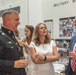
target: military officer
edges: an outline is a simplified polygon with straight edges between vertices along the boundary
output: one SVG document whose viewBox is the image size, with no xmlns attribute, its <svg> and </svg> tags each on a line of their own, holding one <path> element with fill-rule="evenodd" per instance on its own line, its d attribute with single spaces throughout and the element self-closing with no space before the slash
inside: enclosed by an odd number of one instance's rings
<svg viewBox="0 0 76 75">
<path fill-rule="evenodd" d="M 17 29 L 18 25 L 20 24 L 19 17 L 19 13 L 17 11 L 13 10 L 7 10 L 5 11 L 4 11 L 2 15 L 3 25 L 1 28 L 0 35 L 0 75 L 26 75 L 25 68 L 26 66 L 27 68 L 28 62 L 26 59 L 23 59 L 23 49 L 22 48 L 17 41 L 14 35 L 14 33 Z"/>
</svg>

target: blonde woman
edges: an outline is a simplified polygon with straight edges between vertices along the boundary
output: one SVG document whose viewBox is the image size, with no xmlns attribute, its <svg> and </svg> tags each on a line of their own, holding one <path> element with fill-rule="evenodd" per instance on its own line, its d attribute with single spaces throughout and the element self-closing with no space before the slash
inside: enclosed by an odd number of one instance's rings
<svg viewBox="0 0 76 75">
<path fill-rule="evenodd" d="M 58 54 L 56 45 L 54 41 L 52 40 L 51 39 L 49 35 L 48 34 L 47 28 L 45 24 L 44 23 L 40 23 L 35 27 L 32 41 L 30 45 L 30 49 L 31 53 L 30 52 L 33 63 L 34 61 L 33 75 L 55 75 L 54 66 L 53 68 L 53 63 L 52 62 L 59 60 L 59 55 Z"/>
</svg>

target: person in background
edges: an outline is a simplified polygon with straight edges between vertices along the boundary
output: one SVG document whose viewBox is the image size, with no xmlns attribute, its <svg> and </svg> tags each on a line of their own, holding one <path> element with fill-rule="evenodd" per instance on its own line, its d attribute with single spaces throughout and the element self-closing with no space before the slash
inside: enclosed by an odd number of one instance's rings
<svg viewBox="0 0 76 75">
<path fill-rule="evenodd" d="M 26 66 L 27 68 L 28 62 L 28 61 L 24 59 L 22 58 L 24 58 L 23 53 L 23 49 L 22 48 L 17 41 L 14 34 L 17 29 L 17 28 L 20 23 L 19 13 L 17 11 L 13 10 L 7 10 L 2 13 L 3 26 L 1 27 L 0 38 L 0 75 L 26 75 L 25 68 Z"/>
<path fill-rule="evenodd" d="M 71 18 L 68 18 L 67 24 L 66 24 L 68 29 L 71 29 L 73 26 L 73 22 Z"/>
<path fill-rule="evenodd" d="M 69 59 L 70 57 L 69 62 L 68 66 L 67 66 L 65 71 L 65 75 L 76 75 L 76 35 L 74 35 L 71 39 L 70 46 Z"/>
<path fill-rule="evenodd" d="M 70 58 L 69 61 L 68 66 L 67 66 L 65 71 L 65 75 L 76 75 L 76 35 L 74 35 L 71 39 L 70 45 L 69 48 L 70 46 L 69 57 Z M 74 26 L 76 26 L 76 19 L 74 19 Z"/>
<path fill-rule="evenodd" d="M 26 25 L 24 30 L 25 34 L 25 38 L 22 40 L 28 44 L 27 48 L 28 47 L 31 41 L 34 29 L 35 28 L 31 25 Z"/>
<path fill-rule="evenodd" d="M 26 25 L 24 30 L 25 32 L 25 38 L 23 39 L 24 43 L 23 41 L 24 51 L 25 57 L 27 53 L 27 59 L 29 63 L 27 69 L 26 68 L 27 72 L 27 75 L 32 75 L 33 69 L 33 63 L 30 56 L 30 51 L 29 47 L 32 37 L 34 29 L 35 28 L 31 25 Z"/>
<path fill-rule="evenodd" d="M 74 35 L 76 35 L 76 17 L 74 20 L 73 30 L 74 28 Z"/>
<path fill-rule="evenodd" d="M 33 71 L 33 75 L 55 75 L 55 73 L 53 63 L 54 62 L 59 60 L 59 54 L 58 54 L 56 45 L 54 41 L 52 40 L 51 39 L 49 35 L 48 36 L 48 31 L 46 25 L 44 23 L 41 23 L 37 24 L 34 30 L 32 41 L 30 44 L 30 50 L 31 54 L 30 52 L 33 63 L 34 61 Z"/>
</svg>

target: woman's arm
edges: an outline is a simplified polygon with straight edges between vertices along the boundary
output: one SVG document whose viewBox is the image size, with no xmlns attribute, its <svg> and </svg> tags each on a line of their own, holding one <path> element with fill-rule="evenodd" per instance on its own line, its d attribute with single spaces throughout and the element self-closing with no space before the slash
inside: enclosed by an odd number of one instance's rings
<svg viewBox="0 0 76 75">
<path fill-rule="evenodd" d="M 59 56 L 56 45 L 54 43 L 52 47 L 53 51 L 52 54 L 48 55 L 47 54 L 45 55 L 40 54 L 36 54 L 36 51 L 33 44 L 30 49 L 30 54 L 32 59 L 35 64 L 44 64 L 44 63 L 57 61 L 59 60 Z"/>
<path fill-rule="evenodd" d="M 25 43 L 23 42 L 24 51 L 28 54 L 28 50 L 30 50 L 30 48 L 27 42 Z"/>
<path fill-rule="evenodd" d="M 30 48 L 30 54 L 32 59 L 35 64 L 44 64 L 48 62 L 44 60 L 45 56 L 44 55 L 36 54 L 36 52 L 35 48 Z"/>
<path fill-rule="evenodd" d="M 59 55 L 57 49 L 57 47 L 55 45 L 53 48 L 53 54 L 51 55 L 46 55 L 46 61 L 51 62 L 58 61 L 59 59 Z"/>
</svg>

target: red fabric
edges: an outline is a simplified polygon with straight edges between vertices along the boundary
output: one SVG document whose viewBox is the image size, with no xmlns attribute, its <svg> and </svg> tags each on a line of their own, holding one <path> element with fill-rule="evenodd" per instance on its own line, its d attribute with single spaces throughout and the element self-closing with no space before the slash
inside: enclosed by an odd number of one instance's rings
<svg viewBox="0 0 76 75">
<path fill-rule="evenodd" d="M 76 69 L 76 60 L 72 59 L 71 62 L 71 67 L 74 72 Z"/>
<path fill-rule="evenodd" d="M 71 65 L 72 71 L 75 71 L 76 69 L 76 60 L 74 59 L 71 60 Z M 76 46 L 74 52 L 76 53 Z"/>
</svg>

